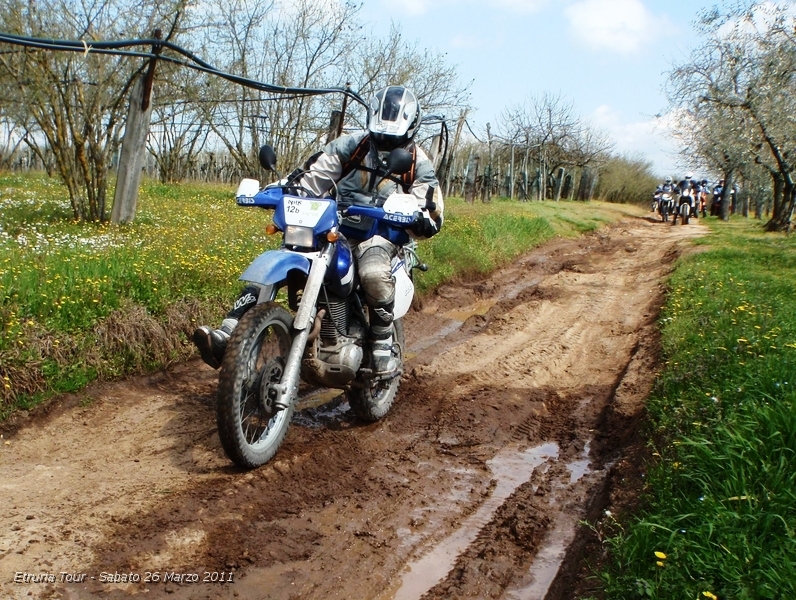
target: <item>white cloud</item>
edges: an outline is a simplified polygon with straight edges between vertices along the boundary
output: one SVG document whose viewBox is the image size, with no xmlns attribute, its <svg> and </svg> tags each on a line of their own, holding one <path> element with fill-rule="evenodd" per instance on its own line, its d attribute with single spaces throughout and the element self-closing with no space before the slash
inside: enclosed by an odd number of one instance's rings
<svg viewBox="0 0 796 600">
<path fill-rule="evenodd" d="M 642 44 L 653 39 L 656 28 L 656 19 L 640 0 L 579 0 L 565 9 L 565 15 L 569 20 L 571 35 L 580 43 L 597 50 L 609 50 L 624 54 L 632 53 L 640 49 Z"/>
<path fill-rule="evenodd" d="M 394 18 L 405 16 L 415 17 L 430 13 L 440 9 L 451 9 L 457 11 L 470 12 L 475 13 L 485 7 L 500 10 L 505 9 L 513 13 L 530 13 L 537 12 L 550 3 L 551 0 L 405 0 L 397 4 L 386 0 L 381 0 L 381 5 L 386 14 Z M 477 4 L 477 8 L 472 7 Z"/>
<path fill-rule="evenodd" d="M 406 0 L 401 3 L 402 10 L 404 10 L 408 16 L 416 16 L 424 14 L 436 3 L 432 0 Z"/>
<path fill-rule="evenodd" d="M 675 111 L 633 122 L 626 122 L 621 114 L 607 105 L 600 105 L 590 116 L 590 120 L 598 129 L 605 130 L 616 143 L 616 151 L 621 154 L 640 155 L 652 162 L 654 170 L 660 175 L 671 174 L 677 171 L 677 167 L 680 162 L 677 146 L 670 133 L 680 124 L 680 116 Z"/>
<path fill-rule="evenodd" d="M 500 7 L 506 8 L 514 12 L 529 13 L 536 12 L 548 4 L 550 0 L 491 0 L 490 3 Z"/>
</svg>

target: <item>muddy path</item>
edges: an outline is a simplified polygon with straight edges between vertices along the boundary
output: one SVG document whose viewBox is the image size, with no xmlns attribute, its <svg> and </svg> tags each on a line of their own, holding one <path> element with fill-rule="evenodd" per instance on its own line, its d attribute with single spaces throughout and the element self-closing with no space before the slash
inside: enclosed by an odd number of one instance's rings
<svg viewBox="0 0 796 600">
<path fill-rule="evenodd" d="M 84 398 L 71 398 L 6 435 L 1 446 L 0 596 L 11 598 L 271 598 L 407 600 L 442 598 L 548 599 L 565 597 L 578 566 L 576 530 L 605 494 L 609 473 L 624 452 L 654 377 L 657 357 L 656 319 L 673 259 L 706 229 L 699 224 L 672 228 L 640 217 L 577 240 L 554 240 L 484 280 L 443 287 L 405 318 L 410 365 L 394 408 L 379 424 L 358 423 L 332 394 L 308 393 L 274 462 L 250 473 L 236 470 L 222 453 L 215 428 L 214 401 L 217 374 L 197 360 L 152 376 L 92 388 Z"/>
</svg>

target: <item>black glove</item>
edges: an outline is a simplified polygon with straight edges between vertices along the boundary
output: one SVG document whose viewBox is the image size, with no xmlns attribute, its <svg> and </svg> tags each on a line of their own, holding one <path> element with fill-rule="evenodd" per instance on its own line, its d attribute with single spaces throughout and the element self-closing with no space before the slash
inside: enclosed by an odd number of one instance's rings
<svg viewBox="0 0 796 600">
<path fill-rule="evenodd" d="M 423 211 L 419 213 L 415 220 L 410 227 L 410 230 L 417 236 L 423 238 L 430 238 L 439 232 L 439 224 L 433 219 L 432 219 L 428 212 Z"/>
</svg>

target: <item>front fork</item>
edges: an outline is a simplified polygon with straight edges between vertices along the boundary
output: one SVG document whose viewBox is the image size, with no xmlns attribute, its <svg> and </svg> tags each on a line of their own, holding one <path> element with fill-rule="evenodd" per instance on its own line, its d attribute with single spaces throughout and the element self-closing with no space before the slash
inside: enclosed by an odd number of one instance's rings
<svg viewBox="0 0 796 600">
<path fill-rule="evenodd" d="M 334 252 L 334 246 L 330 244 L 320 254 L 317 258 L 312 260 L 312 264 L 293 325 L 294 335 L 282 378 L 279 383 L 271 384 L 270 388 L 273 392 L 274 407 L 278 410 L 285 410 L 296 402 L 300 378 L 301 364 L 307 342 L 317 311 L 316 304 L 326 273 Z"/>
</svg>

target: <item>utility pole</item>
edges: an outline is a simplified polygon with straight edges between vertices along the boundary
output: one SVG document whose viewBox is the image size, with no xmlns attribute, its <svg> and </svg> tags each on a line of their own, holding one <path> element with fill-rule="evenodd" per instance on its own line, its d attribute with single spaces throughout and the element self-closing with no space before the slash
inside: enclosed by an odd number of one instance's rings
<svg viewBox="0 0 796 600">
<path fill-rule="evenodd" d="M 445 186 L 446 190 L 446 196 L 449 192 L 450 186 L 450 182 L 452 178 L 452 169 L 454 156 L 457 151 L 457 149 L 463 127 L 466 120 L 468 110 L 462 110 L 459 117 L 456 128 L 452 145 L 449 152 L 444 171 Z"/>
<path fill-rule="evenodd" d="M 515 184 L 515 146 L 513 140 L 511 143 L 511 156 L 510 179 L 510 199 L 514 200 Z"/>
<path fill-rule="evenodd" d="M 146 154 L 146 143 L 149 132 L 152 108 L 151 97 L 157 57 L 150 58 L 146 74 L 137 78 L 132 88 L 124 136 L 122 142 L 111 221 L 116 224 L 131 223 L 136 215 L 138 193 L 143 165 Z M 153 55 L 159 55 L 163 47 L 156 43 L 152 48 Z M 154 33 L 154 39 L 162 40 L 162 31 L 158 28 Z"/>
</svg>

